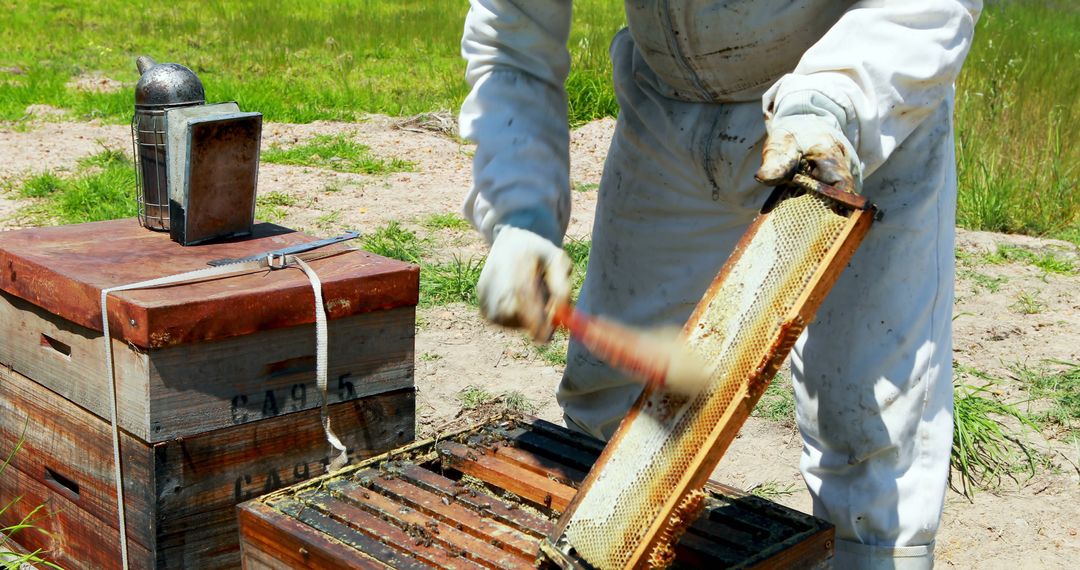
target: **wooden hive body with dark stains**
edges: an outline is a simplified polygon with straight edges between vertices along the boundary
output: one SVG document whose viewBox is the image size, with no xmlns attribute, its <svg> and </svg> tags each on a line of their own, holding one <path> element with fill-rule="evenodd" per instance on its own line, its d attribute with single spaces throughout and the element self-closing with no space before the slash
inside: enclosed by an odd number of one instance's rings
<svg viewBox="0 0 1080 570">
<path fill-rule="evenodd" d="M 233 568 L 239 563 L 235 503 L 323 473 L 330 449 L 320 424 L 320 397 L 315 384 L 315 314 L 312 287 L 300 270 L 256 271 L 197 283 L 117 293 L 109 297 L 108 310 L 114 355 L 129 554 L 132 568 Z M 69 568 L 114 568 L 120 566 L 118 522 L 100 305 L 101 289 L 202 268 L 212 259 L 243 257 L 315 239 L 273 224 L 258 224 L 252 238 L 185 248 L 129 219 L 0 233 L 0 451 L 5 453 L 24 442 L 0 482 L 0 499 L 21 498 L 0 516 L 0 524 L 8 524 L 43 504 L 35 525 L 52 534 L 24 531 L 18 541 Z M 329 413 L 353 460 L 368 457 L 412 440 L 414 413 L 413 370 L 415 308 L 418 292 L 418 268 L 353 249 L 310 262 L 323 281 L 324 302 L 329 318 Z"/>
<path fill-rule="evenodd" d="M 410 446 L 239 505 L 243 567 L 249 570 L 296 568 L 535 568 L 541 539 L 553 530 L 556 520 L 603 449 L 603 443 L 541 420 L 511 416 Z M 678 543 L 674 568 L 810 568 L 823 564 L 831 557 L 833 530 L 826 522 L 712 482 L 707 485 L 705 508 Z"/>
</svg>

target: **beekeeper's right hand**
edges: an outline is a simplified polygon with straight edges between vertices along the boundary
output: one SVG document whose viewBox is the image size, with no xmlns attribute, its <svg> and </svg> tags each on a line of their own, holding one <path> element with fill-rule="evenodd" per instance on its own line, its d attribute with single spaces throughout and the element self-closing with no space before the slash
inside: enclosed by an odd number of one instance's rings
<svg viewBox="0 0 1080 570">
<path fill-rule="evenodd" d="M 553 332 L 552 316 L 555 305 L 569 302 L 571 287 L 569 278 L 572 271 L 572 264 L 566 253 L 552 241 L 526 229 L 507 225 L 498 228 L 477 286 L 481 315 L 494 323 L 505 326 L 524 329 L 538 342 L 548 342 Z"/>
</svg>

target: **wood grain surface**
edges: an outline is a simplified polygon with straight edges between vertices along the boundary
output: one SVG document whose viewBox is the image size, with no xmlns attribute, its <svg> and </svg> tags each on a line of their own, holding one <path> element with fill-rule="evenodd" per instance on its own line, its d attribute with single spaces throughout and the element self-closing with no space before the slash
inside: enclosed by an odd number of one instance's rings
<svg viewBox="0 0 1080 570">
<path fill-rule="evenodd" d="M 239 506 L 244 565 L 247 569 L 341 567 L 411 568 L 415 567 L 519 569 L 536 568 L 540 542 L 551 530 L 561 507 L 548 508 L 546 495 L 572 496 L 583 475 L 580 463 L 598 458 L 602 443 L 534 418 L 502 419 L 412 445 L 310 481 L 285 488 Z M 823 521 L 710 481 L 705 509 L 678 542 L 674 568 L 737 568 L 778 569 L 824 567 L 832 552 L 833 528 Z M 489 469 L 496 460 L 515 464 L 523 469 Z M 526 473 L 523 484 L 512 480 Z M 569 474 L 577 474 L 570 481 L 560 481 Z M 568 458 L 559 452 L 574 449 Z"/>
<path fill-rule="evenodd" d="M 317 408 L 150 445 L 122 432 L 121 445 L 129 542 L 148 552 L 157 563 L 131 567 L 187 568 L 232 568 L 240 563 L 235 504 L 273 490 L 324 473 L 329 451 Z M 98 558 L 98 553 L 117 543 L 118 525 L 113 474 L 110 424 L 12 370 L 0 366 L 0 450 L 12 449 L 21 437 L 24 446 L 13 456 L 12 469 L 24 477 L 0 477 L 0 497 L 14 497 L 27 492 L 26 505 L 38 505 L 47 500 L 63 505 L 60 519 L 48 518 L 57 536 L 49 541 L 49 556 L 61 557 L 72 568 L 107 568 L 116 566 Z M 368 457 L 412 440 L 414 421 L 414 391 L 409 388 L 335 404 L 329 409 L 333 426 L 355 459 Z M 5 512 L 0 522 L 7 523 L 21 511 Z M 35 549 L 39 544 L 23 544 Z"/>
<path fill-rule="evenodd" d="M 120 425 L 132 435 L 152 443 L 314 408 L 320 401 L 315 381 L 315 331 L 312 325 L 300 325 L 214 341 L 144 350 L 114 339 L 113 346 Z M 0 292 L 0 365 L 6 365 L 103 418 L 109 415 L 108 384 L 100 332 L 67 321 L 8 293 Z M 414 307 L 404 306 L 395 309 L 357 314 L 328 322 L 329 403 L 335 403 L 413 386 L 415 321 Z"/>
<path fill-rule="evenodd" d="M 26 229 L 0 233 L 0 289 L 26 300 L 83 327 L 101 331 L 100 293 L 102 289 L 207 267 L 206 262 L 222 258 L 239 258 L 316 239 L 274 224 L 256 224 L 252 237 L 186 247 L 170 240 L 167 234 L 143 229 L 134 218 L 64 226 Z M 307 278 L 297 268 L 274 271 L 265 270 L 196 283 L 118 293 L 109 300 L 110 327 L 116 337 L 143 348 L 160 347 L 246 335 L 258 331 L 314 322 L 313 298 Z M 413 265 L 356 250 L 310 262 L 311 267 L 319 274 L 330 320 L 360 313 L 417 304 L 419 269 Z"/>
</svg>

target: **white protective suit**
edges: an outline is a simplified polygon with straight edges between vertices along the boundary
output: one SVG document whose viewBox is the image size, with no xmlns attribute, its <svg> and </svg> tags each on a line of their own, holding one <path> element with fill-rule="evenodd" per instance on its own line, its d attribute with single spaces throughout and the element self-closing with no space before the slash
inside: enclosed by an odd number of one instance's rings
<svg viewBox="0 0 1080 570">
<path fill-rule="evenodd" d="M 582 310 L 637 325 L 683 324 L 770 191 L 753 179 L 769 124 L 815 116 L 835 129 L 856 153 L 866 195 L 886 213 L 875 225 L 793 351 L 792 364 L 798 423 L 805 442 L 801 468 L 814 501 L 814 513 L 837 525 L 837 568 L 930 568 L 947 479 L 952 435 L 951 326 L 954 272 L 955 164 L 952 125 L 953 84 L 969 47 L 982 2 L 939 0 L 836 2 L 821 0 L 626 0 L 628 25 L 611 44 L 615 86 L 621 110 L 600 186 L 589 267 L 579 304 Z M 464 203 L 465 213 L 489 240 L 504 226 L 520 227 L 560 243 L 569 218 L 567 102 L 564 85 L 568 67 L 569 0 L 473 0 L 461 43 L 472 90 L 461 109 L 461 134 L 477 142 L 474 187 Z M 557 396 L 570 425 L 597 436 L 610 437 L 641 388 L 604 365 L 574 343 Z"/>
</svg>

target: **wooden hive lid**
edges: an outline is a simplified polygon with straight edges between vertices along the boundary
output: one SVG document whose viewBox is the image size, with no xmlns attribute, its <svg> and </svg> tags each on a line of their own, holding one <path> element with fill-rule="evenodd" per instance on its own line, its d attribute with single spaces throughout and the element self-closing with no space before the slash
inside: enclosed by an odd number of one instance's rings
<svg viewBox="0 0 1080 570">
<path fill-rule="evenodd" d="M 101 332 L 100 294 L 102 289 L 207 267 L 208 260 L 245 257 L 317 239 L 284 227 L 267 223 L 257 224 L 249 238 L 185 247 L 170 240 L 168 234 L 143 229 L 134 218 L 82 224 L 0 232 L 0 290 L 28 301 L 74 323 Z M 313 295 L 308 279 L 299 269 L 251 272 L 220 279 L 160 288 L 118 292 L 109 297 L 108 310 L 112 335 L 143 348 L 156 348 L 251 334 L 257 331 L 314 322 Z M 330 319 L 404 306 L 414 306 L 418 301 L 419 267 L 362 251 L 352 251 L 309 262 L 322 281 L 325 305 Z"/>
</svg>

